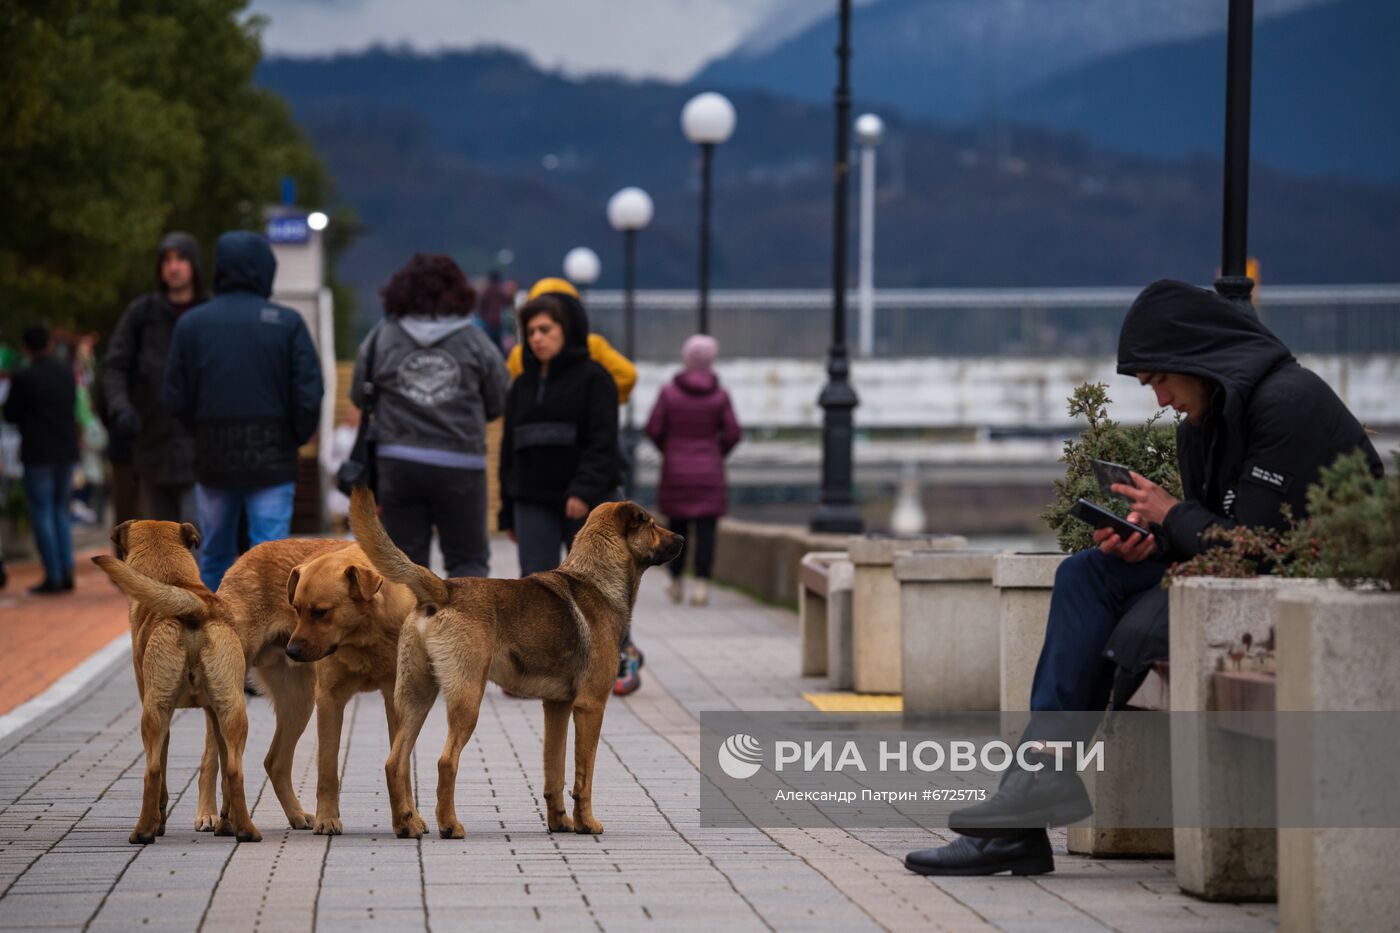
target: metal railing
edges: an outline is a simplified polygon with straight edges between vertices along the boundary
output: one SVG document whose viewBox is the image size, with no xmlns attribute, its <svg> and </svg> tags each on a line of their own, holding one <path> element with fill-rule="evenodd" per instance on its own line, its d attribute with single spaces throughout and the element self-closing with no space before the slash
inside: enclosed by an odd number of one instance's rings
<svg viewBox="0 0 1400 933">
<path fill-rule="evenodd" d="M 1033 289 L 940 289 L 876 291 L 874 310 L 874 356 L 881 358 L 920 357 L 1014 357 L 1113 356 L 1123 316 L 1138 291 L 1132 288 L 1041 288 Z M 1400 353 L 1400 284 L 1379 285 L 1265 286 L 1257 290 L 1255 306 L 1264 322 L 1296 353 Z M 824 358 L 829 345 L 831 292 L 815 290 L 735 290 L 710 292 L 712 330 L 727 358 Z M 694 291 L 637 291 L 636 295 L 638 357 L 642 360 L 674 360 L 684 339 L 694 332 L 698 313 Z M 585 295 L 593 327 L 620 347 L 622 331 L 622 292 L 597 290 Z M 851 317 L 848 339 L 855 354 L 857 296 L 853 290 L 847 299 Z"/>
</svg>

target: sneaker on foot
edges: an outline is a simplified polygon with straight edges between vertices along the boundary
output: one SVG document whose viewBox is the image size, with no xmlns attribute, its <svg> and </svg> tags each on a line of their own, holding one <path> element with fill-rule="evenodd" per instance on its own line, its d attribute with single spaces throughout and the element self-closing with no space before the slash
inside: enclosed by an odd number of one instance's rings
<svg viewBox="0 0 1400 933">
<path fill-rule="evenodd" d="M 625 651 L 620 654 L 620 663 L 618 675 L 613 688 L 613 694 L 620 696 L 626 696 L 640 688 L 640 679 L 638 671 L 639 664 L 637 658 L 630 656 Z"/>
<path fill-rule="evenodd" d="M 690 597 L 690 602 L 692 606 L 700 607 L 708 605 L 708 584 L 704 579 L 698 580 L 694 583 Z"/>
<path fill-rule="evenodd" d="M 644 654 L 637 648 L 635 644 L 629 641 L 623 648 L 623 653 L 625 657 L 630 657 L 635 659 L 637 668 L 639 669 L 644 666 Z"/>
<path fill-rule="evenodd" d="M 667 584 L 667 594 L 673 604 L 681 604 L 684 593 L 683 579 L 679 577 L 672 577 Z"/>
</svg>

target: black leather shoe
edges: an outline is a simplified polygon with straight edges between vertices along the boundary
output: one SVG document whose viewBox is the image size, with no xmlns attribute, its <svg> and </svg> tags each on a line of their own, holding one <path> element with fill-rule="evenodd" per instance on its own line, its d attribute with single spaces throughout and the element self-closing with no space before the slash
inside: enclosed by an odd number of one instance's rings
<svg viewBox="0 0 1400 933">
<path fill-rule="evenodd" d="M 53 595 L 65 592 L 60 582 L 51 580 L 46 578 L 41 583 L 28 588 L 28 592 L 32 595 Z"/>
<path fill-rule="evenodd" d="M 909 853 L 905 860 L 906 868 L 921 875 L 942 876 L 982 876 L 1008 872 L 1014 875 L 1030 875 L 1054 872 L 1053 856 L 1047 832 L 1043 829 L 1011 836 L 981 839 L 962 836 L 948 845 Z"/>
<path fill-rule="evenodd" d="M 1020 830 L 1042 829 L 1048 826 L 1066 826 L 1092 815 L 1093 808 L 1082 782 L 1075 772 L 1055 771 L 1048 766 L 1037 773 L 1017 768 L 1009 772 L 995 795 L 987 801 L 953 812 L 949 817 L 949 828 L 963 835 L 985 838 L 1001 836 Z"/>
</svg>

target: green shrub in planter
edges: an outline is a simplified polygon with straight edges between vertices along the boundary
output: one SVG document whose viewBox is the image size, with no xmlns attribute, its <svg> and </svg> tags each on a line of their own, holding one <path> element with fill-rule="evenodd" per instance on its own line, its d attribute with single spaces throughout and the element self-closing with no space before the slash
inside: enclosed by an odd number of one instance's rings
<svg viewBox="0 0 1400 933">
<path fill-rule="evenodd" d="M 1259 527 L 1211 528 L 1202 537 L 1211 547 L 1190 560 L 1171 567 L 1169 578 L 1192 576 L 1247 577 L 1265 573 L 1294 577 L 1336 579 L 1349 586 L 1367 583 L 1400 593 L 1400 451 L 1395 454 L 1396 469 L 1388 477 L 1372 477 L 1366 457 L 1360 451 L 1339 457 L 1308 489 L 1309 515 L 1298 523 L 1285 511 L 1288 524 L 1283 531 Z"/>
<path fill-rule="evenodd" d="M 1088 426 L 1079 437 L 1066 441 L 1061 461 L 1066 465 L 1065 477 L 1054 482 L 1054 499 L 1041 516 L 1056 533 L 1061 550 L 1070 553 L 1091 547 L 1093 529 L 1067 513 L 1079 497 L 1089 499 L 1125 517 L 1129 510 L 1128 503 L 1116 497 L 1105 499 L 1099 489 L 1090 461 L 1096 459 L 1122 464 L 1163 487 L 1173 496 L 1181 498 L 1182 492 L 1176 453 L 1176 423 L 1164 421 L 1162 411 L 1143 424 L 1123 425 L 1109 418 L 1107 384 L 1085 384 L 1075 389 L 1068 401 L 1069 414 L 1074 418 L 1085 417 Z"/>
</svg>

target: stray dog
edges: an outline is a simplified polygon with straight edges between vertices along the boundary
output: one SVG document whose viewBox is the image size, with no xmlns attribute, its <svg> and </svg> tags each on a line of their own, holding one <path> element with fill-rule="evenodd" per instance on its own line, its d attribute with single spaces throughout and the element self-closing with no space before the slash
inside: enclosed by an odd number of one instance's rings
<svg viewBox="0 0 1400 933">
<path fill-rule="evenodd" d="M 448 741 L 439 760 L 436 815 L 439 834 L 446 839 L 465 837 L 455 810 L 455 786 L 460 754 L 473 733 L 488 678 L 515 694 L 544 700 L 544 792 L 549 830 L 597 834 L 604 830 L 591 810 L 593 770 L 604 710 L 616 676 L 619 644 L 628 630 L 643 571 L 676 558 L 684 538 L 660 527 L 644 509 L 632 502 L 602 504 L 593 510 L 560 568 L 516 580 L 462 578 L 444 581 L 429 570 L 413 563 L 391 541 L 377 517 L 373 494 L 359 486 L 352 496 L 351 526 L 365 554 L 384 577 L 407 585 L 416 597 L 417 609 L 405 620 L 399 643 L 396 700 L 400 727 L 385 768 L 394 829 L 399 837 L 420 837 L 425 826 L 414 805 L 408 757 L 440 688 L 447 703 Z M 564 764 L 569 716 L 575 724 L 575 768 L 572 821 L 564 804 Z"/>
<path fill-rule="evenodd" d="M 318 834 L 342 833 L 339 809 L 339 755 L 344 708 L 356 693 L 374 690 L 383 694 L 391 742 L 398 726 L 393 703 L 399 630 L 416 603 L 407 586 L 384 582 L 355 543 L 346 540 L 288 539 L 260 544 L 243 555 L 224 577 L 217 596 L 240 642 L 245 660 L 273 705 L 277 725 L 263 765 L 292 829 L 313 829 Z M 302 808 L 292 784 L 293 754 L 314 709 L 317 713 L 318 770 L 316 815 L 314 821 Z M 203 831 L 215 825 L 214 749 L 206 743 L 196 828 Z"/>
<path fill-rule="evenodd" d="M 218 599 L 202 584 L 191 550 L 201 541 L 194 525 L 160 521 L 126 521 L 111 532 L 120 559 L 103 554 L 92 559 L 129 598 L 134 670 L 142 706 L 141 733 L 147 761 L 140 817 L 128 840 L 133 844 L 148 844 L 165 831 L 167 799 L 166 775 L 171 717 L 176 708 L 203 707 L 215 748 L 215 763 L 221 766 L 226 808 L 217 828 L 218 835 L 234 835 L 242 843 L 262 840 L 249 814 L 243 788 L 242 757 L 248 729 L 243 693 L 245 662 L 238 636 L 218 612 Z"/>
</svg>

